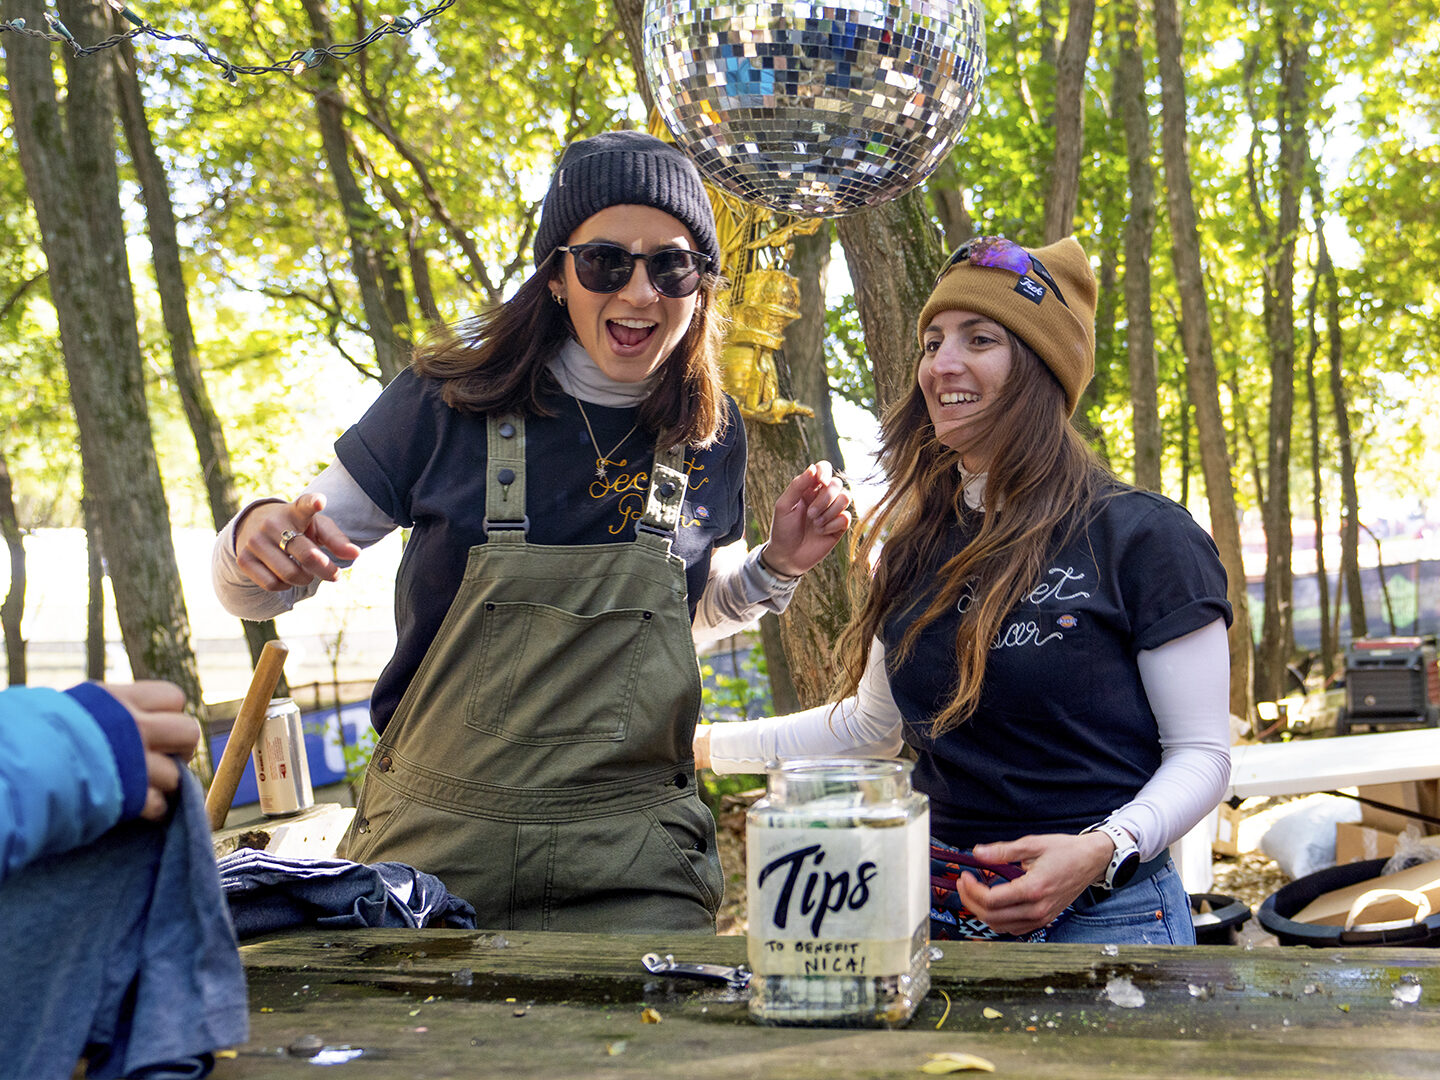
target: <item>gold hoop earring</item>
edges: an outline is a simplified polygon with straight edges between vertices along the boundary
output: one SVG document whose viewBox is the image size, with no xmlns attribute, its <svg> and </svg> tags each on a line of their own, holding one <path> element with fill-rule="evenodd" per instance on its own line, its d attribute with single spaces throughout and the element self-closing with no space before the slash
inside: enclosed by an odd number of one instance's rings
<svg viewBox="0 0 1440 1080">
<path fill-rule="evenodd" d="M 551 295 L 554 302 L 562 309 L 566 307 L 566 301 L 565 297 L 558 293 L 552 291 Z"/>
</svg>

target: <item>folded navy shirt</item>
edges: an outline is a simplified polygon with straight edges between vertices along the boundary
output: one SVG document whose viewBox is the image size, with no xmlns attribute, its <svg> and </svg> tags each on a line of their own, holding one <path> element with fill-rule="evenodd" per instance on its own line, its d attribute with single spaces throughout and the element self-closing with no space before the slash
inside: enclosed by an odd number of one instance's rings
<svg viewBox="0 0 1440 1080">
<path fill-rule="evenodd" d="M 138 819 L 117 826 L 86 846 L 35 860 L 0 885 L 0 1038 L 6 1075 L 42 1078 L 71 1076 L 79 1058 L 89 1058 L 89 1077 L 200 1077 L 210 1071 L 214 1050 L 248 1040 L 248 1016 L 244 975 L 215 864 L 202 788 L 183 766 L 178 804 L 164 825 Z"/>
<path fill-rule="evenodd" d="M 418 928 L 434 926 L 475 929 L 475 909 L 466 901 L 448 892 L 440 879 L 399 862 L 357 863 L 349 860 L 279 857 L 257 849 L 241 849 L 219 860 L 221 882 L 237 932 L 241 938 L 301 926 L 341 929 L 371 927 Z"/>
</svg>

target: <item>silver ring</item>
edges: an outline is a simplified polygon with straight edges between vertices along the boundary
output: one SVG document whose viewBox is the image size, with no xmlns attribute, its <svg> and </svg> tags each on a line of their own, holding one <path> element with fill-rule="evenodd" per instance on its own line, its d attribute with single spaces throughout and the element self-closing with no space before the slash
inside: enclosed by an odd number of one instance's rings
<svg viewBox="0 0 1440 1080">
<path fill-rule="evenodd" d="M 278 545 L 282 553 L 288 554 L 287 548 L 290 543 L 297 538 L 299 534 L 292 530 L 288 529 L 281 532 L 278 542 Z"/>
</svg>

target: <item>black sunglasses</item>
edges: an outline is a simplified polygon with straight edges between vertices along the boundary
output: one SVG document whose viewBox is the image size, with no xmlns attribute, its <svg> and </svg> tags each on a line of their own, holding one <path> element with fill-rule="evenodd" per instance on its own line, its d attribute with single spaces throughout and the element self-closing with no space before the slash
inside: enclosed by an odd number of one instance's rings
<svg viewBox="0 0 1440 1080">
<path fill-rule="evenodd" d="M 668 298 L 683 298 L 691 295 L 699 288 L 710 257 L 702 253 L 682 248 L 667 248 L 647 254 L 631 252 L 616 244 L 604 242 L 559 246 L 556 250 L 573 255 L 576 275 L 581 285 L 591 292 L 606 294 L 620 291 L 630 281 L 637 260 L 645 260 L 650 282 L 657 293 Z"/>
<path fill-rule="evenodd" d="M 977 238 L 959 247 L 946 261 L 936 278 L 936 285 L 954 266 L 967 261 L 973 265 L 1005 269 L 1024 277 L 1033 270 L 1036 276 L 1053 290 L 1056 296 L 1064 306 L 1068 305 L 1058 285 L 1038 258 L 1012 241 L 999 236 Z"/>
</svg>

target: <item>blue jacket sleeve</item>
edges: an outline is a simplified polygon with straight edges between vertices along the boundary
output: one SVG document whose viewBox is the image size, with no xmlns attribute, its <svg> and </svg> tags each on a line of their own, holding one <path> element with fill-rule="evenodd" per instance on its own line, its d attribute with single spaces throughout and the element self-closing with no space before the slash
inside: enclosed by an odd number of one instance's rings
<svg viewBox="0 0 1440 1080">
<path fill-rule="evenodd" d="M 143 807 L 147 781 L 140 735 L 126 709 L 97 685 L 85 684 L 68 693 L 43 688 L 13 687 L 0 692 L 0 882 L 36 858 L 89 843 L 124 818 L 136 816 Z"/>
</svg>

